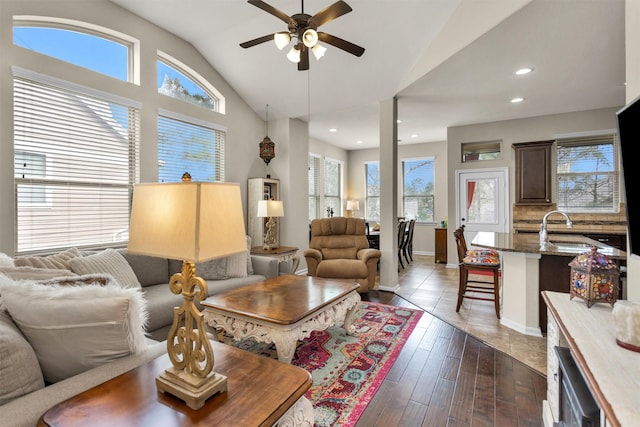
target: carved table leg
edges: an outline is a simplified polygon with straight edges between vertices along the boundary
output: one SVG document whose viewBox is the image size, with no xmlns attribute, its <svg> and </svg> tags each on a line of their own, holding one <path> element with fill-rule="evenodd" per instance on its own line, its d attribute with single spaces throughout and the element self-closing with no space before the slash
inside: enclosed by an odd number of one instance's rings
<svg viewBox="0 0 640 427">
<path fill-rule="evenodd" d="M 356 330 L 355 325 L 353 325 L 353 322 L 354 316 L 360 305 L 359 301 L 358 303 L 354 304 L 347 312 L 345 316 L 344 325 L 344 329 L 346 330 L 347 334 L 351 335 L 355 334 Z"/>
</svg>

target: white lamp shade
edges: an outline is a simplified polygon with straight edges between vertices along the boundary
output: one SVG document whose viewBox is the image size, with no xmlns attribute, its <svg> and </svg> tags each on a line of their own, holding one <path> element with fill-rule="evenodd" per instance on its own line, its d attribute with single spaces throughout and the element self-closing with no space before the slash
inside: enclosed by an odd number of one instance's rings
<svg viewBox="0 0 640 427">
<path fill-rule="evenodd" d="M 291 40 L 289 33 L 285 32 L 274 33 L 274 41 L 278 49 L 281 50 L 287 45 L 288 45 Z"/>
<path fill-rule="evenodd" d="M 317 60 L 324 56 L 324 55 L 327 50 L 327 48 L 319 44 L 317 44 L 311 48 L 312 52 Z"/>
<path fill-rule="evenodd" d="M 304 31 L 302 38 L 304 45 L 310 48 L 314 46 L 315 46 L 318 41 L 318 36 L 317 32 L 313 29 L 312 28 L 308 28 L 308 29 Z"/>
<path fill-rule="evenodd" d="M 300 62 L 300 50 L 296 49 L 296 46 L 293 46 L 287 55 L 287 58 L 292 62 L 296 63 Z"/>
<path fill-rule="evenodd" d="M 347 203 L 346 210 L 352 211 L 356 211 L 359 210 L 359 201 L 355 200 L 348 200 Z"/>
<path fill-rule="evenodd" d="M 247 250 L 240 187 L 237 183 L 217 183 L 184 182 L 180 183 L 167 183 L 137 184 L 134 189 L 129 235 L 128 250 L 133 253 L 195 262 L 199 262 L 221 257 Z"/>
<path fill-rule="evenodd" d="M 270 200 L 258 200 L 257 217 L 284 217 L 284 212 L 283 205 L 282 201 Z"/>
</svg>

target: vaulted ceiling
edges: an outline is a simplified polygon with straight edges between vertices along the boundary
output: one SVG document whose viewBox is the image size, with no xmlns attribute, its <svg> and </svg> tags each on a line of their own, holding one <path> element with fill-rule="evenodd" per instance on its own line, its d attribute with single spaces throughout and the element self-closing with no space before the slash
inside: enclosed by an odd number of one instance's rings
<svg viewBox="0 0 640 427">
<path fill-rule="evenodd" d="M 280 52 L 271 41 L 244 50 L 239 43 L 286 29 L 285 22 L 244 1 L 238 0 L 111 0 L 117 4 L 173 33 L 194 45 L 211 64 L 262 118 L 268 103 L 270 119 L 286 117 L 308 120 L 311 137 L 350 150 L 379 146 L 378 104 L 382 100 L 398 96 L 398 137 L 401 144 L 446 140 L 446 127 L 559 113 L 622 106 L 625 100 L 624 75 L 624 0 L 346 0 L 352 11 L 322 26 L 321 30 L 364 47 L 366 52 L 359 58 L 331 46 L 320 60 L 310 57 L 310 70 L 301 72 L 286 58 L 287 48 Z M 301 12 L 302 2 L 294 0 L 265 0 L 269 4 L 289 15 Z M 332 0 L 306 0 L 303 11 L 311 15 L 332 4 Z M 525 66 L 534 68 L 528 75 L 516 76 L 514 71 Z M 526 99 L 516 104 L 509 101 L 518 96 Z"/>
</svg>

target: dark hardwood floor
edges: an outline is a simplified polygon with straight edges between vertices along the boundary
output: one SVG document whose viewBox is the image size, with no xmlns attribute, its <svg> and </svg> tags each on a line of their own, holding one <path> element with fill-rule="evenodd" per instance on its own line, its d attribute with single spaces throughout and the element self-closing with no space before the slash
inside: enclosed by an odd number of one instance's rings
<svg viewBox="0 0 640 427">
<path fill-rule="evenodd" d="M 424 311 L 420 322 L 408 340 L 380 388 L 358 421 L 356 427 L 437 426 L 542 426 L 542 403 L 546 395 L 546 378 L 537 371 L 514 358 L 483 343 L 475 338 Z M 419 308 L 396 294 L 388 292 L 371 291 L 363 299 L 402 307 Z"/>
</svg>

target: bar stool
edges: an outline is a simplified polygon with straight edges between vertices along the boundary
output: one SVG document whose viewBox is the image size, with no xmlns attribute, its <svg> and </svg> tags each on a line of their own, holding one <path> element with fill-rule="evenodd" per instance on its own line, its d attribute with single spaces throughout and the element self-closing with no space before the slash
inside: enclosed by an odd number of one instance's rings
<svg viewBox="0 0 640 427">
<path fill-rule="evenodd" d="M 500 319 L 500 286 L 499 281 L 501 268 L 500 257 L 498 251 L 488 249 L 468 250 L 464 236 L 464 225 L 453 232 L 456 241 L 459 264 L 459 286 L 456 312 L 459 312 L 462 302 L 464 298 L 489 301 L 493 301 L 497 318 Z M 475 272 L 488 272 L 492 274 L 493 278 L 492 282 L 473 280 L 469 280 L 469 273 Z M 482 294 L 488 296 L 482 296 L 468 295 L 467 292 Z"/>
</svg>

